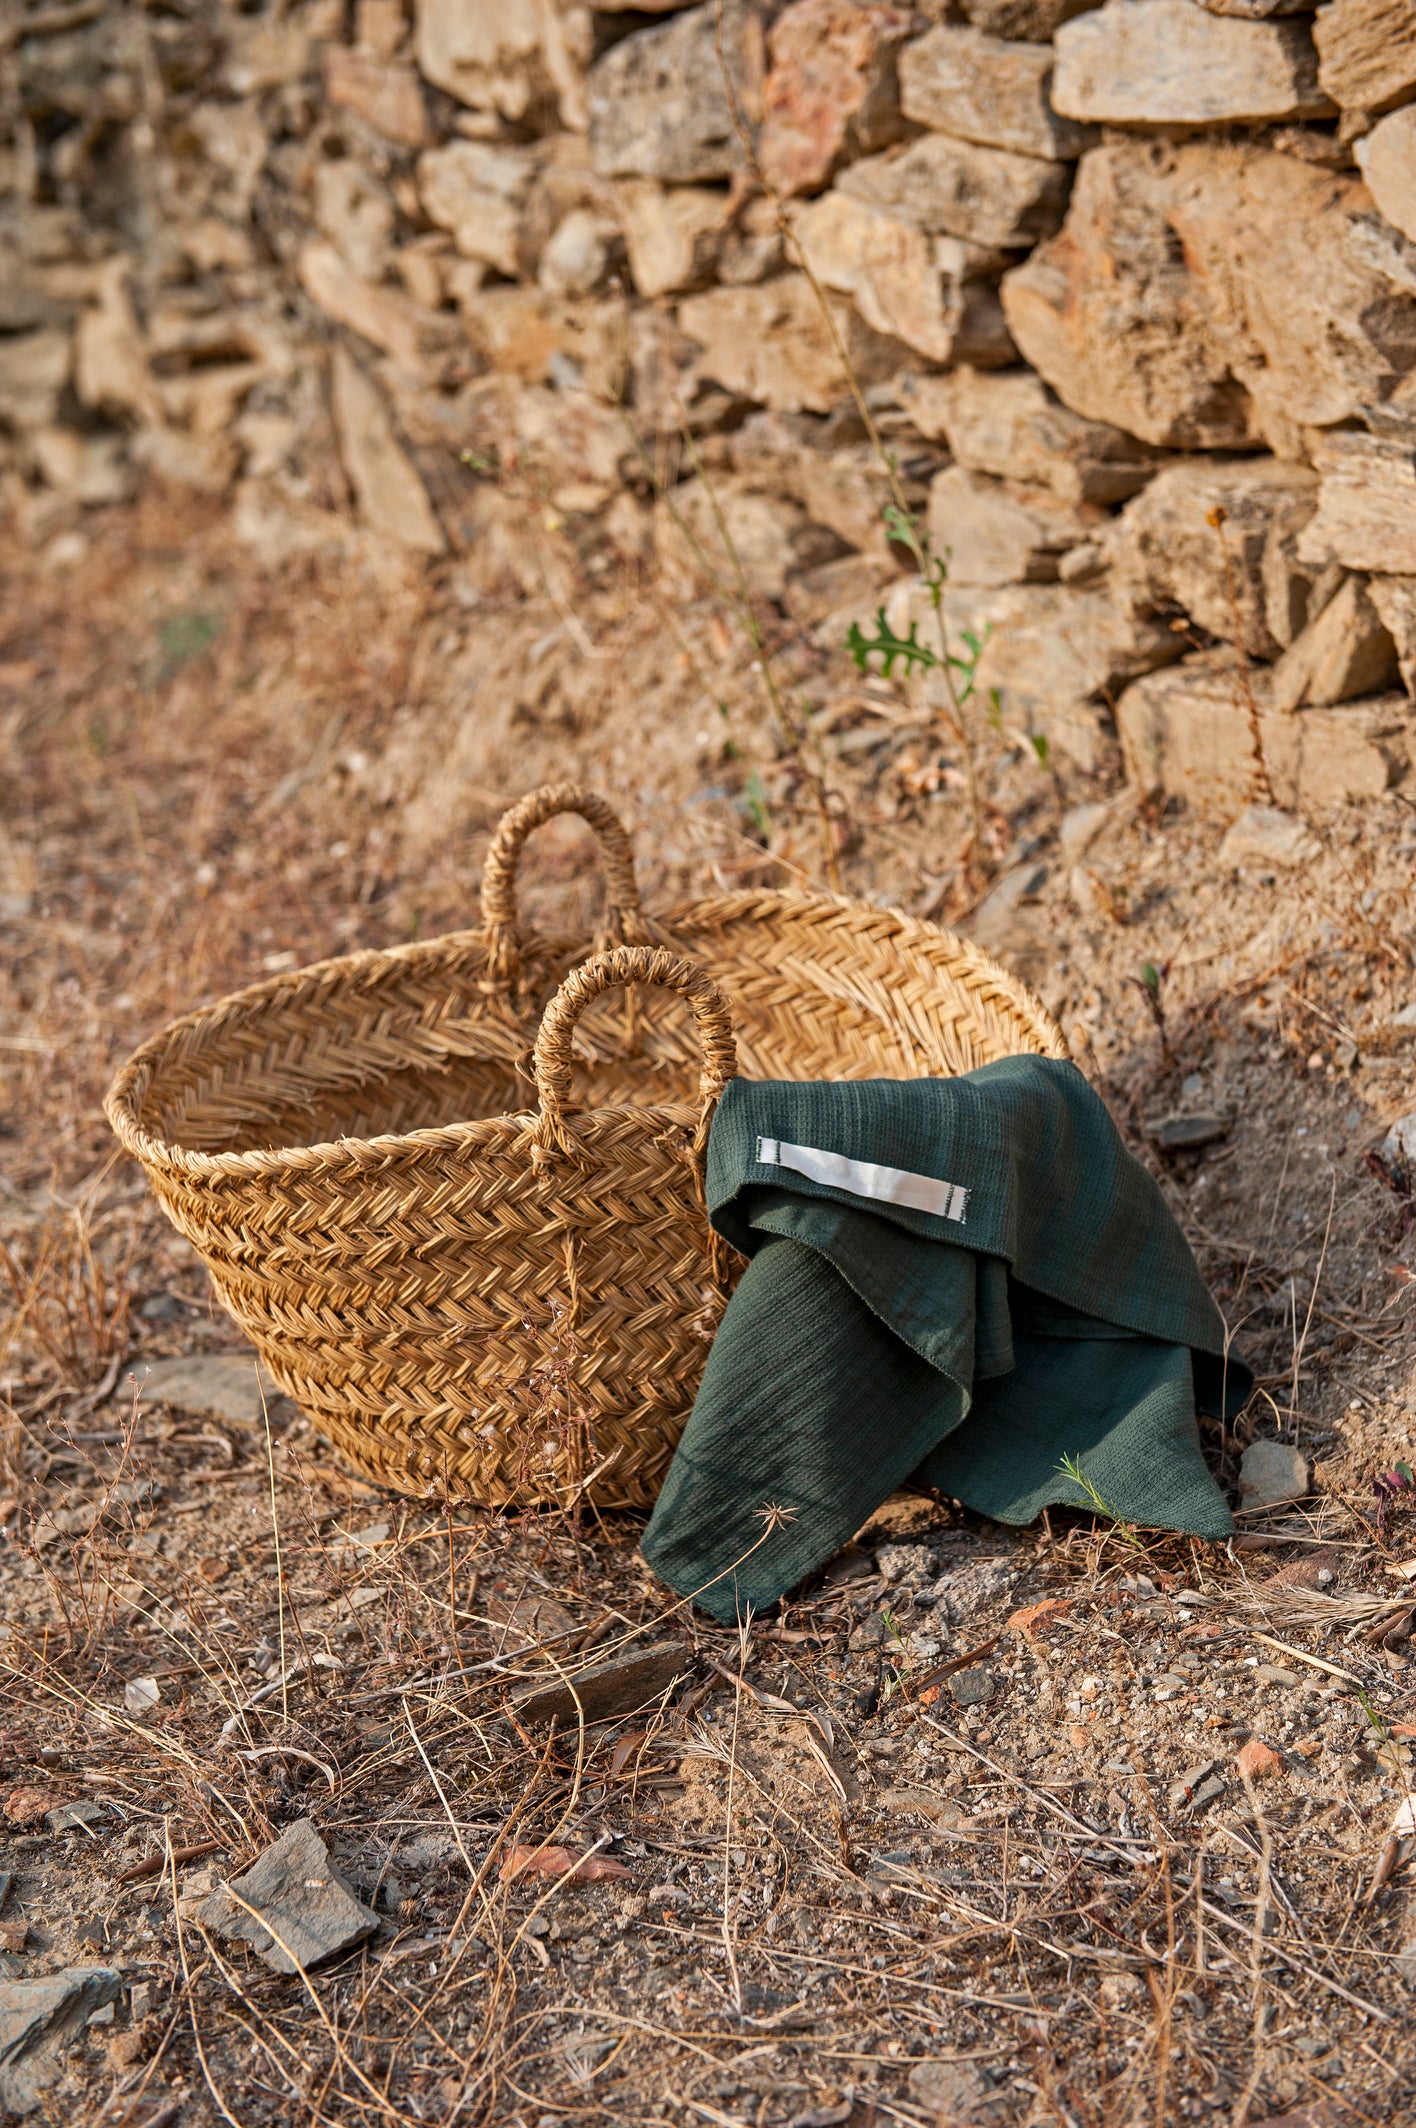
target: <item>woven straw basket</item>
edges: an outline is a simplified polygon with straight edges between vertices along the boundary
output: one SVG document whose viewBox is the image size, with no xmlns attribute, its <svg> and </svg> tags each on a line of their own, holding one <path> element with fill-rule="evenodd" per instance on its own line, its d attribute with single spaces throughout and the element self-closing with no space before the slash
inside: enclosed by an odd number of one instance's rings
<svg viewBox="0 0 1416 2128">
<path fill-rule="evenodd" d="M 537 791 L 502 820 L 484 868 L 481 928 L 386 951 L 356 953 L 271 979 L 178 1020 L 138 1050 L 113 1083 L 106 1112 L 124 1147 L 141 1161 L 168 1216 L 205 1259 L 223 1301 L 281 1386 L 359 1469 L 404 1491 L 507 1505 L 590 1497 L 603 1506 L 646 1506 L 656 1495 L 694 1395 L 732 1279 L 702 1214 L 701 1161 L 716 1098 L 735 1067 L 750 1077 L 951 1076 L 1007 1054 L 1067 1055 L 1059 1030 L 1021 984 L 967 942 L 905 915 L 823 895 L 748 890 L 682 903 L 650 919 L 639 908 L 628 836 L 604 801 L 568 785 Z M 580 812 L 601 837 L 610 892 L 598 938 L 525 936 L 516 926 L 515 873 L 526 836 L 559 811 Z"/>
</svg>

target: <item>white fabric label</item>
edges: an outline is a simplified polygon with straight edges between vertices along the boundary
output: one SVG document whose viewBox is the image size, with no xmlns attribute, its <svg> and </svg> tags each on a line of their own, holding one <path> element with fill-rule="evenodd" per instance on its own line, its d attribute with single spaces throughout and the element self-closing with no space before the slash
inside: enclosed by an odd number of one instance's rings
<svg viewBox="0 0 1416 2128">
<path fill-rule="evenodd" d="M 759 1136 L 757 1156 L 759 1163 L 784 1167 L 825 1185 L 843 1189 L 858 1196 L 908 1207 L 964 1224 L 969 1191 L 964 1187 L 926 1175 L 858 1160 L 833 1152 Z"/>
</svg>

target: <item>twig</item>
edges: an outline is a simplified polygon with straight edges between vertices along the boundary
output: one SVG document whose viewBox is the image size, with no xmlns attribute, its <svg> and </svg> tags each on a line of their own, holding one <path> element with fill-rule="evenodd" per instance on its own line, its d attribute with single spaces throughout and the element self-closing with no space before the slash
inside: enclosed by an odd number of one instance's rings
<svg viewBox="0 0 1416 2128">
<path fill-rule="evenodd" d="M 1309 1653 L 1261 1632 L 1253 1631 L 1250 1637 L 1264 1645 L 1342 1681 L 1361 1688 L 1362 1681 L 1351 1673 Z"/>
<path fill-rule="evenodd" d="M 192 2033 L 203 2076 L 217 2109 L 231 2128 L 244 2128 L 242 2124 L 231 2111 L 214 2080 L 197 2024 L 195 2003 L 183 1932 L 176 1872 L 176 1856 L 171 1844 L 170 1821 L 164 1816 L 163 1825 L 167 1864 L 170 1873 L 173 1917 Z"/>
<path fill-rule="evenodd" d="M 288 1687 L 285 1639 L 285 1599 L 272 1434 L 268 1407 L 259 1367 L 255 1365 L 255 1370 L 262 1408 L 268 1464 L 271 1517 L 274 1543 L 277 1592 L 277 1611 L 282 1721 L 289 1722 Z"/>
</svg>

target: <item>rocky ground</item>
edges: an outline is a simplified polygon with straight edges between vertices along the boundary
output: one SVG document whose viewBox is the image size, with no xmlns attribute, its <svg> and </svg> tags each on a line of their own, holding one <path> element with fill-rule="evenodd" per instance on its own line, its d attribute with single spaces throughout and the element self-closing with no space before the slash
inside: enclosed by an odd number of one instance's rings
<svg viewBox="0 0 1416 2128">
<path fill-rule="evenodd" d="M 1114 751 L 1086 770 L 969 711 L 985 834 L 971 860 L 965 760 L 928 686 L 856 671 L 845 630 L 903 592 L 889 557 L 830 562 L 756 616 L 763 640 L 745 646 L 730 603 L 689 597 L 550 514 L 500 533 L 526 572 L 515 594 L 462 559 L 418 570 L 359 540 L 262 569 L 215 505 L 154 490 L 89 518 L 81 551 L 9 551 L 0 620 L 0 1218 L 4 1241 L 0 1591 L 0 2099 L 43 2120 L 140 2127 L 369 2121 L 1102 2124 L 1400 2121 L 1415 2105 L 1416 1914 L 1395 1823 L 1410 1794 L 1412 1518 L 1411 1193 L 1387 1132 L 1412 1107 L 1414 806 L 1403 787 L 1281 818 L 1122 781 Z M 504 804 L 552 773 L 602 788 L 631 822 L 648 902 L 724 882 L 815 880 L 944 916 L 1034 981 L 1184 1224 L 1261 1387 L 1241 1420 L 1206 1443 L 1243 1513 L 1231 1547 L 1203 1546 L 1065 1513 L 1015 1533 L 920 1496 L 896 1497 L 815 1587 L 739 1636 L 675 1605 L 637 1559 L 637 1520 L 494 1515 L 393 1498 L 349 1474 L 289 1404 L 263 1408 L 237 1336 L 100 1116 L 113 1067 L 166 1016 L 261 973 L 466 922 L 485 838 Z M 532 922 L 590 921 L 600 887 L 589 837 L 562 821 L 532 843 L 522 906 Z M 568 1665 L 592 1668 L 584 1727 L 521 1695 Z M 1254 775 L 1241 686 L 1220 665 L 1224 757 Z M 785 719 L 762 693 L 761 651 L 779 679 Z"/>
</svg>

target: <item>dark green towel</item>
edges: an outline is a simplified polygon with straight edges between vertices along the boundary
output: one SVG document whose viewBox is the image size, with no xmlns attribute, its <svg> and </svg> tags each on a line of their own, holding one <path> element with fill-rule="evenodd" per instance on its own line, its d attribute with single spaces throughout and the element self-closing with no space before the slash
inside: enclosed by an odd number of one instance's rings
<svg viewBox="0 0 1416 2128">
<path fill-rule="evenodd" d="M 723 1620 L 763 1608 L 832 1556 L 902 1480 L 914 1474 L 996 1520 L 1024 1525 L 1048 1503 L 1090 1504 L 1061 1461 L 1075 1458 L 1103 1501 L 1125 1520 L 1219 1539 L 1233 1522 L 1200 1450 L 1195 1407 L 1233 1416 L 1253 1386 L 1249 1370 L 1229 1351 L 1223 1321 L 1154 1179 L 1126 1149 L 1105 1106 L 1073 1064 L 1018 1056 L 951 1080 L 815 1083 L 731 1081 L 720 1102 L 708 1147 L 707 1196 L 713 1226 L 750 1260 L 721 1322 L 696 1402 L 643 1540 L 643 1555 L 669 1585 Z"/>
</svg>

